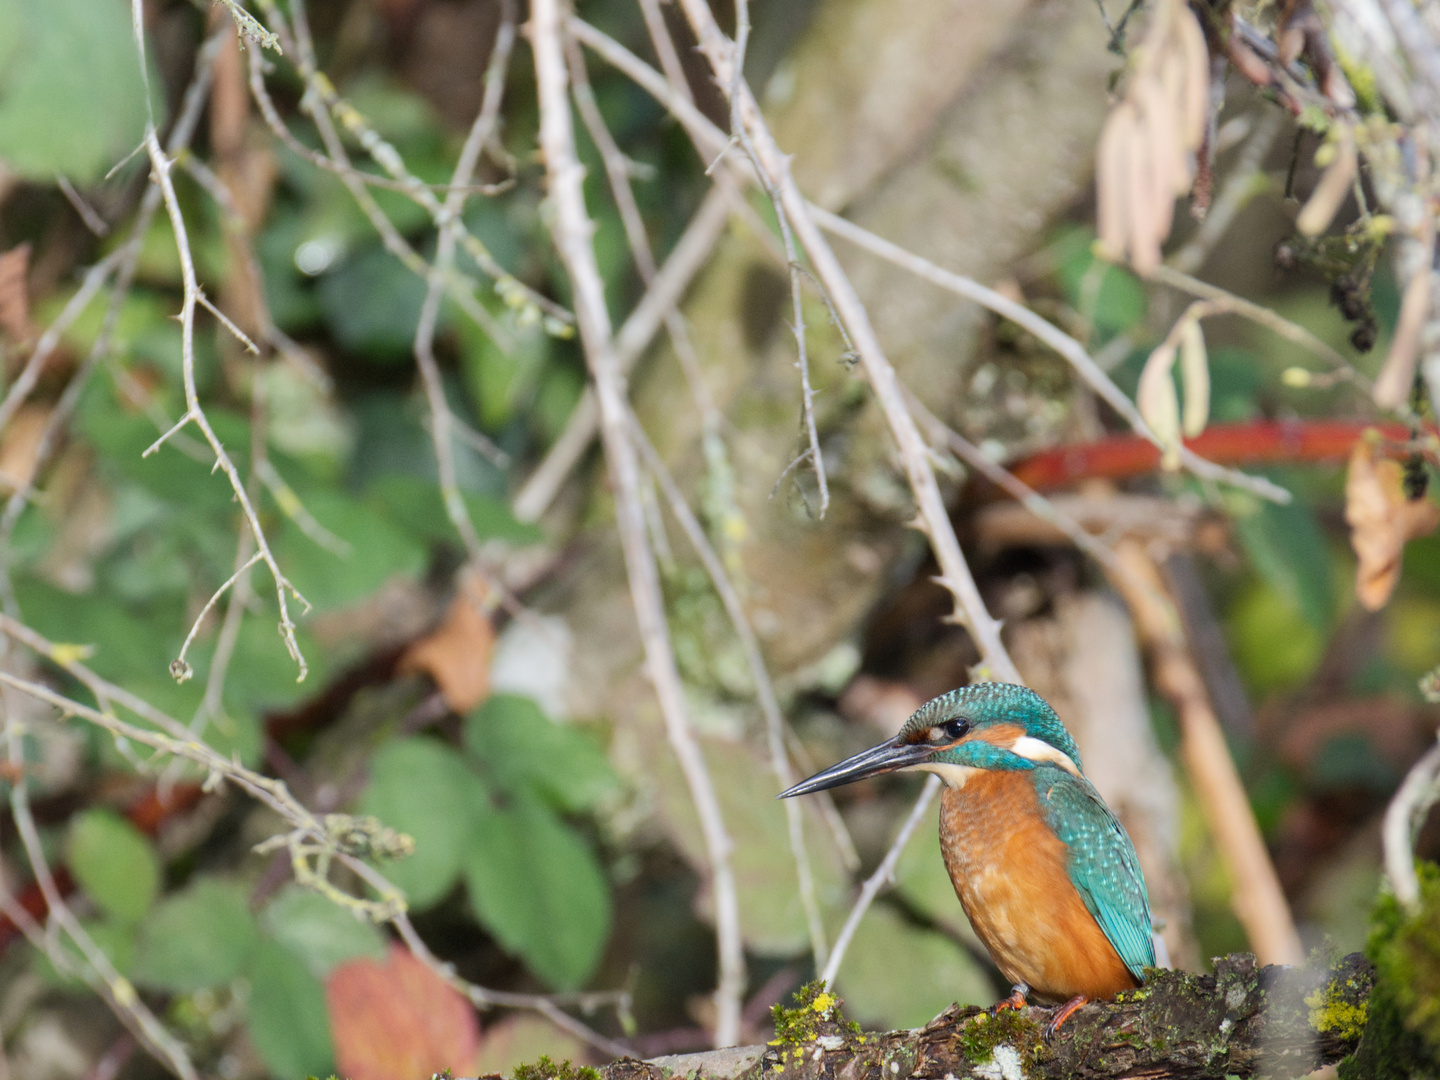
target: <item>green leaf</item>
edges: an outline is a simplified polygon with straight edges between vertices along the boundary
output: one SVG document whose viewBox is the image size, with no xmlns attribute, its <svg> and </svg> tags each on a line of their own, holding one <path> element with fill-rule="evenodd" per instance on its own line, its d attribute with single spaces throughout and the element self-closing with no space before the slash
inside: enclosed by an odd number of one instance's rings
<svg viewBox="0 0 1440 1080">
<path fill-rule="evenodd" d="M 33 180 L 48 181 L 59 173 L 86 184 L 140 143 L 147 118 L 145 93 L 127 5 L 120 0 L 0 0 L 0 91 L 0 156 L 11 169 Z"/>
<path fill-rule="evenodd" d="M 317 293 L 324 318 L 332 334 L 345 350 L 378 362 L 410 362 L 414 337 L 426 291 L 425 282 L 377 244 L 324 277 L 319 283 Z"/>
<path fill-rule="evenodd" d="M 287 519 L 277 542 L 277 556 L 289 579 L 320 612 L 353 603 L 370 596 L 394 575 L 418 576 L 424 569 L 427 554 L 420 545 L 361 502 L 333 489 L 318 489 L 302 496 L 305 510 L 349 549 L 329 550 L 304 533 L 294 520 Z"/>
<path fill-rule="evenodd" d="M 84 920 L 81 925 L 93 942 L 122 976 L 128 976 L 132 965 L 135 948 L 135 933 L 133 927 L 120 925 L 107 920 Z M 46 952 L 37 949 L 34 954 L 35 971 L 46 982 L 61 989 L 76 990 L 89 986 L 85 979 L 60 971 Z M 72 962 L 69 966 L 78 972 L 89 972 L 89 964 L 67 935 L 61 934 L 58 939 L 59 947 Z"/>
<path fill-rule="evenodd" d="M 396 525 L 428 541 L 456 542 L 456 532 L 446 513 L 438 484 L 418 477 L 389 474 L 377 478 L 366 489 L 366 499 Z M 462 492 L 462 500 L 472 523 L 481 539 L 499 539 L 518 544 L 533 544 L 543 539 L 543 532 L 536 527 L 516 520 L 504 500 L 473 492 Z"/>
<path fill-rule="evenodd" d="M 619 784 L 604 751 L 586 730 L 553 722 L 529 698 L 497 693 L 465 720 L 464 743 L 467 752 L 483 763 L 501 786 L 512 792 L 535 790 L 563 811 L 578 812 L 587 809 Z"/>
<path fill-rule="evenodd" d="M 948 937 L 912 926 L 887 905 L 876 903 L 861 922 L 837 978 L 837 989 L 846 1002 L 846 1012 L 867 1027 L 885 1029 L 922 1026 L 952 1004 L 988 1004 L 996 999 L 993 986 L 972 958 Z"/>
<path fill-rule="evenodd" d="M 233 506 L 233 489 L 223 474 L 211 472 L 211 458 L 203 462 L 189 457 L 168 443 L 147 458 L 143 452 L 157 440 L 158 434 L 153 424 L 143 416 L 130 415 L 113 407 L 113 402 L 94 400 L 81 409 L 81 427 L 86 437 L 106 461 L 166 502 L 189 509 L 228 510 Z M 219 414 L 217 410 L 210 415 L 213 423 Z M 233 447 L 237 442 L 233 437 L 229 441 Z"/>
<path fill-rule="evenodd" d="M 222 985 L 241 974 L 258 940 L 258 932 L 250 912 L 247 889 L 238 883 L 224 882 L 212 877 L 202 877 L 179 893 L 163 901 L 141 924 L 133 974 L 134 982 L 181 993 Z"/>
<path fill-rule="evenodd" d="M 1294 605 L 1307 621 L 1322 630 L 1329 626 L 1335 609 L 1329 552 L 1324 536 L 1312 510 L 1298 499 L 1285 506 L 1255 499 L 1251 512 L 1234 516 L 1235 531 L 1255 570 L 1268 585 Z"/>
<path fill-rule="evenodd" d="M 360 957 L 383 960 L 386 954 L 384 937 L 372 922 L 360 920 L 351 912 L 316 893 L 293 884 L 283 888 L 261 915 L 262 928 L 299 958 L 311 974 L 323 981 L 338 964 Z"/>
<path fill-rule="evenodd" d="M 475 914 L 506 948 L 518 955 L 546 983 L 561 990 L 583 986 L 594 972 L 610 932 L 611 904 L 608 883 L 593 853 L 582 838 L 537 800 L 520 798 L 508 808 L 481 815 L 474 824 L 472 838 L 464 857 L 464 874 Z"/>
<path fill-rule="evenodd" d="M 323 985 L 300 959 L 277 942 L 261 941 L 255 953 L 250 970 L 250 992 L 246 1005 L 250 1038 L 273 1077 L 287 1078 L 331 1075 L 334 1069 L 334 1056 Z"/>
<path fill-rule="evenodd" d="M 1090 313 L 1095 327 L 1106 334 L 1114 334 L 1136 325 L 1145 317 L 1147 306 L 1145 291 L 1137 279 L 1127 271 L 1096 259 L 1091 248 L 1096 236 L 1087 228 L 1071 226 L 1050 246 L 1056 262 L 1056 273 L 1071 305 L 1083 313 Z"/>
<path fill-rule="evenodd" d="M 102 911 L 122 925 L 134 924 L 143 917 L 158 894 L 160 874 L 159 861 L 149 840 L 129 822 L 109 810 L 97 808 L 80 813 L 72 822 L 66 844 L 66 857 L 69 867 L 82 888 Z"/>
<path fill-rule="evenodd" d="M 1294 604 L 1275 590 L 1258 581 L 1238 596 L 1227 613 L 1227 625 L 1234 658 L 1247 683 L 1257 696 L 1296 686 L 1307 680 L 1319 662 L 1326 639 L 1319 626 L 1305 618 Z"/>
<path fill-rule="evenodd" d="M 704 739 L 704 752 L 724 818 L 734 844 L 733 863 L 746 949 L 766 956 L 789 957 L 809 947 L 806 913 L 800 898 L 785 803 L 774 798 L 780 788 L 767 754 L 755 746 L 717 738 Z M 704 835 L 688 786 L 656 718 L 651 726 L 633 729 L 645 757 L 639 765 L 648 789 L 655 792 L 657 814 L 668 835 L 693 868 L 701 870 L 709 864 Z M 848 907 L 848 882 L 838 852 L 810 801 L 798 799 L 816 890 L 822 907 L 841 918 Z M 704 918 L 713 921 L 713 898 L 706 893 L 699 904 Z"/>
<path fill-rule="evenodd" d="M 474 818 L 487 804 L 486 790 L 458 753 L 432 738 L 410 738 L 386 744 L 371 760 L 370 783 L 360 801 L 360 812 L 377 816 L 383 823 L 414 838 L 416 852 L 407 858 L 382 866 L 384 874 L 406 893 L 410 906 L 419 911 L 441 900 L 459 876 L 462 854 L 471 834 Z"/>
</svg>

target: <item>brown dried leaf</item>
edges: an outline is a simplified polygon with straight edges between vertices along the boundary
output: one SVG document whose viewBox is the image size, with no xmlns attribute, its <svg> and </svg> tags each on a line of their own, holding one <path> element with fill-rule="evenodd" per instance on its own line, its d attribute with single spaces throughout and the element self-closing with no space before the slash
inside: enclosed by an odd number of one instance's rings
<svg viewBox="0 0 1440 1080">
<path fill-rule="evenodd" d="M 467 574 L 462 579 L 461 586 L 444 619 L 432 632 L 411 644 L 400 659 L 398 669 L 401 674 L 423 671 L 432 677 L 451 711 L 461 714 L 469 713 L 489 696 L 491 657 L 496 635 L 484 605 L 486 589 L 479 577 Z"/>
<path fill-rule="evenodd" d="M 17 342 L 29 341 L 36 333 L 30 319 L 29 291 L 27 278 L 30 245 L 25 243 L 0 254 L 0 328 Z"/>
<path fill-rule="evenodd" d="M 1376 447 L 1369 439 L 1357 441 L 1352 453 L 1347 474 L 1345 517 L 1352 529 L 1351 542 L 1357 556 L 1356 596 L 1367 610 L 1380 610 L 1388 601 L 1399 578 L 1403 548 L 1407 541 L 1434 531 L 1440 523 L 1440 507 L 1426 498 L 1411 502 L 1403 492 L 1403 469 L 1397 461 L 1377 458 Z"/>
<path fill-rule="evenodd" d="M 365 958 L 339 965 L 326 981 L 326 1001 L 335 1045 L 337 1072 L 351 1080 L 411 1080 L 448 1070 L 464 1076 L 475 1063 L 481 1043 L 476 1014 L 464 997 L 404 948 L 393 944 L 384 964 Z"/>
<path fill-rule="evenodd" d="M 53 410 L 52 406 L 31 403 L 21 407 L 13 417 L 0 438 L 0 486 L 10 491 L 21 490 L 29 485 L 35 473 L 39 443 Z"/>
</svg>

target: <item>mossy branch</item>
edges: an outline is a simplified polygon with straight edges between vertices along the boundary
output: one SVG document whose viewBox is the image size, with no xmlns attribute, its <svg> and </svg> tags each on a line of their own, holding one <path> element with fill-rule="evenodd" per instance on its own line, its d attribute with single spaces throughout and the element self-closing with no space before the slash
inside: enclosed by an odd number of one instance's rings
<svg viewBox="0 0 1440 1080">
<path fill-rule="evenodd" d="M 922 1029 L 862 1034 L 837 1016 L 786 1029 L 805 1038 L 766 1045 L 643 1061 L 624 1059 L 600 1068 L 602 1080 L 676 1080 L 702 1073 L 706 1080 L 899 1080 L 903 1077 L 1003 1080 L 1063 1078 L 1302 1075 L 1353 1053 L 1364 1030 L 1375 972 L 1360 954 L 1299 967 L 1259 966 L 1251 955 L 1238 953 L 1217 962 L 1214 975 L 1198 976 L 1159 970 L 1142 989 L 1081 1009 L 1048 1045 L 1040 1034 L 1053 1009 L 1038 1007 L 991 1016 L 977 1007 L 952 1007 Z"/>
</svg>

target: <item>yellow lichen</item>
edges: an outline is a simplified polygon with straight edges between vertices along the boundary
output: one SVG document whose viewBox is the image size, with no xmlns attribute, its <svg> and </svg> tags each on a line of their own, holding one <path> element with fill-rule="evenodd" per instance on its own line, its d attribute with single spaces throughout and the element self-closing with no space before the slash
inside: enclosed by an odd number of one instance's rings
<svg viewBox="0 0 1440 1080">
<path fill-rule="evenodd" d="M 1333 1033 L 1345 1040 L 1358 1039 L 1364 1030 L 1368 1016 L 1367 1002 L 1361 1001 L 1357 1003 L 1345 1000 L 1333 982 L 1308 994 L 1303 1000 L 1309 1009 L 1309 1024 L 1316 1031 L 1322 1033 Z"/>
</svg>

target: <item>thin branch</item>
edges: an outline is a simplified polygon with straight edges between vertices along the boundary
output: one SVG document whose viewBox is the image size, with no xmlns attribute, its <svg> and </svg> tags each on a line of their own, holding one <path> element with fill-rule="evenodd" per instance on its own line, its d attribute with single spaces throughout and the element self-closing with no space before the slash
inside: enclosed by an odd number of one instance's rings
<svg viewBox="0 0 1440 1080">
<path fill-rule="evenodd" d="M 788 159 L 775 142 L 746 83 L 734 71 L 734 52 L 703 0 L 679 0 L 721 87 L 738 87 L 740 123 L 754 147 L 754 163 L 777 193 L 779 208 L 783 211 L 852 342 L 895 441 L 920 513 L 914 524 L 926 534 L 941 570 L 940 581 L 954 596 L 956 618 L 968 628 L 991 674 L 1001 680 L 1022 681 L 999 636 L 1000 624 L 988 614 L 953 530 L 925 444 L 904 401 L 894 369 L 886 357 L 864 307 L 839 262 L 816 225 L 812 210 L 793 180 Z"/>
<path fill-rule="evenodd" d="M 355 872 L 378 897 L 375 901 L 347 895 L 330 886 L 322 893 L 365 918 L 392 923 L 411 948 L 419 941 L 406 915 L 404 900 L 397 888 L 347 846 L 357 821 L 347 815 L 328 815 L 321 821 L 293 796 L 284 782 L 255 773 L 190 736 L 186 726 L 138 697 L 95 674 L 75 656 L 75 647 L 55 644 L 13 618 L 0 613 L 0 634 L 19 642 L 66 671 L 93 694 L 106 711 L 77 702 L 40 683 L 0 670 L 0 684 L 13 688 L 110 733 L 118 740 L 126 740 L 196 764 L 215 782 L 225 778 L 278 815 L 293 830 L 258 846 L 263 849 L 277 841 L 291 849 L 299 878 L 302 868 L 301 854 L 337 860 Z M 565 996 L 539 995 L 495 991 L 457 978 L 453 969 L 422 948 L 415 954 L 481 1007 L 526 1008 L 554 1018 L 557 1001 L 572 1000 Z M 571 1018 L 569 1030 L 605 1051 L 624 1053 L 626 1049 Z M 582 1006 L 629 1001 L 623 993 L 607 992 L 574 1001 Z M 112 701 L 144 719 L 150 728 L 123 721 L 108 705 Z M 314 880 L 312 870 L 308 885 L 319 890 L 324 883 Z"/>
<path fill-rule="evenodd" d="M 1397 899 L 1411 912 L 1418 910 L 1420 902 L 1420 886 L 1415 867 L 1414 839 L 1429 810 L 1440 798 L 1440 745 L 1432 747 L 1410 770 L 1386 810 L 1383 829 L 1383 846 L 1386 872 Z"/>
<path fill-rule="evenodd" d="M 7 691 L 0 693 L 0 700 L 5 700 L 7 757 L 13 773 L 9 803 L 12 816 L 36 882 L 46 902 L 51 929 L 62 929 L 78 948 L 94 976 L 86 980 L 99 992 L 115 1015 L 147 1048 L 153 1056 L 183 1080 L 198 1080 L 198 1075 L 183 1046 L 169 1033 L 140 998 L 131 983 L 121 975 L 66 904 L 45 857 L 44 848 L 30 810 L 23 743 L 25 731 Z M 63 946 L 46 931 L 46 953 L 58 953 Z M 0 679 L 10 682 L 9 671 L 0 671 Z"/>
<path fill-rule="evenodd" d="M 743 603 L 720 558 L 671 473 L 647 437 L 637 418 L 629 411 L 628 416 L 632 438 L 652 476 L 656 479 L 674 516 L 702 564 L 738 636 L 756 689 L 756 697 L 766 722 L 767 744 L 780 791 L 794 785 L 795 778 L 785 746 L 785 721 L 758 640 Z M 806 918 L 816 970 L 824 967 L 829 952 L 823 920 L 804 836 L 801 806 L 793 799 L 784 801 L 791 849 L 796 866 L 799 894 Z"/>
<path fill-rule="evenodd" d="M 170 174 L 172 162 L 161 149 L 152 123 L 148 128 L 145 141 L 152 165 L 152 172 L 160 187 L 173 232 L 180 261 L 184 291 L 181 314 L 182 336 L 182 372 L 187 408 L 187 420 L 196 424 L 215 455 L 217 466 L 226 474 L 255 540 L 258 553 L 270 572 L 275 585 L 279 608 L 281 637 L 299 670 L 297 681 L 303 681 L 309 669 L 295 635 L 295 626 L 289 614 L 287 591 L 308 610 L 310 605 L 282 572 L 270 549 L 252 503 L 236 468 L 210 424 L 199 401 L 195 380 L 194 313 L 199 290 L 186 227 Z"/>
<path fill-rule="evenodd" d="M 819 207 L 811 207 L 816 222 L 828 230 L 938 286 L 970 299 L 1022 327 L 1065 358 L 1080 377 L 1140 435 L 1158 446 L 1162 445 L 1131 400 L 1120 390 L 1077 340 L 1025 307 L 968 278 L 946 270 Z M 1267 480 L 1214 464 L 1182 446 L 1180 456 L 1182 465 L 1198 478 L 1231 484 L 1273 501 L 1289 502 L 1289 492 Z"/>
<path fill-rule="evenodd" d="M 792 306 L 792 330 L 797 346 L 796 367 L 800 374 L 801 392 L 801 422 L 808 448 L 792 465 L 807 459 L 814 473 L 819 491 L 818 517 L 823 519 L 830 505 L 827 474 L 819 442 L 814 410 L 815 393 L 811 384 L 802 301 L 801 268 L 793 230 L 787 211 L 781 200 L 774 180 L 763 166 L 742 114 L 743 65 L 751 27 L 748 0 L 736 0 L 737 30 L 731 65 L 732 71 L 729 93 L 731 130 L 730 137 L 743 147 L 774 210 L 784 248 L 790 285 Z"/>
<path fill-rule="evenodd" d="M 716 187 L 706 197 L 638 304 L 615 336 L 614 353 L 623 377 L 650 344 L 671 309 L 678 304 L 694 278 L 708 258 L 729 220 L 730 210 L 726 194 Z M 564 430 L 515 497 L 512 509 L 521 521 L 536 521 L 543 515 L 594 438 L 599 428 L 599 412 L 593 389 L 587 388 L 572 412 Z"/>
<path fill-rule="evenodd" d="M 624 380 L 615 351 L 603 286 L 591 241 L 593 230 L 583 199 L 583 170 L 575 156 L 574 137 L 568 99 L 560 0 L 533 0 L 530 30 L 541 116 L 539 138 L 549 180 L 549 197 L 554 208 L 553 236 L 572 284 L 576 315 L 599 406 L 601 435 L 616 496 L 616 516 L 649 673 L 658 695 L 668 737 L 685 776 L 704 834 L 715 901 L 720 978 L 716 993 L 716 1045 L 732 1044 L 739 1034 L 740 1008 L 745 986 L 745 967 L 736 886 L 731 860 L 732 845 L 701 750 L 690 725 L 683 689 L 675 663 L 654 556 L 647 543 L 638 462 L 627 428 Z"/>
<path fill-rule="evenodd" d="M 471 564 L 479 569 L 481 542 L 459 489 L 455 464 L 453 427 L 456 422 L 445 396 L 443 382 L 433 349 L 443 287 L 454 265 L 457 241 L 464 227 L 461 216 L 466 198 L 465 190 L 496 127 L 505 85 L 505 78 L 515 38 L 516 13 L 514 0 L 502 0 L 500 22 L 485 74 L 482 101 L 451 176 L 449 193 L 438 211 L 439 235 L 435 259 L 427 277 L 427 289 L 416 330 L 413 348 L 431 414 L 430 425 L 445 512 L 464 543 Z M 488 589 L 487 596 L 498 595 L 495 589 Z"/>
<path fill-rule="evenodd" d="M 911 836 L 920 823 L 942 784 L 938 776 L 929 775 L 919 796 L 879 865 L 866 881 L 836 940 L 828 962 L 819 976 L 822 982 L 833 987 L 840 966 L 861 920 L 877 896 L 893 879 L 894 869 Z"/>
<path fill-rule="evenodd" d="M 1217 286 L 1200 280 L 1169 265 L 1162 265 L 1152 274 L 1152 280 L 1203 300 L 1222 301 L 1227 305 L 1228 312 L 1248 319 L 1323 359 L 1336 375 L 1360 389 L 1368 398 L 1373 392 L 1373 382 L 1355 367 L 1348 358 L 1308 330 L 1268 308 L 1245 299 Z M 1404 414 L 1410 411 L 1403 406 L 1394 411 Z"/>
</svg>

